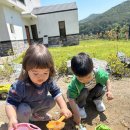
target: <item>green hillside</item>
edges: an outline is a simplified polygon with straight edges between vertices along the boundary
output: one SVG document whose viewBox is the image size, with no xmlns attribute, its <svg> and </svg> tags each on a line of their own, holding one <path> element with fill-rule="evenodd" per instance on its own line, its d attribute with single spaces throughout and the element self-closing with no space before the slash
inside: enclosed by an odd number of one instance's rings
<svg viewBox="0 0 130 130">
<path fill-rule="evenodd" d="M 91 20 L 95 19 L 96 17 L 100 15 L 101 14 L 91 14 L 91 15 L 84 19 L 79 21 L 80 23 L 84 23 Z"/>
<path fill-rule="evenodd" d="M 79 21 L 80 29 L 80 34 L 84 33 L 85 34 L 89 34 L 91 33 L 96 34 L 98 32 L 107 31 L 105 30 L 109 30 L 115 25 L 113 24 L 118 24 L 122 26 L 125 24 L 130 24 L 130 0 L 128 0 L 118 5 L 103 13 L 92 17 L 88 16 L 90 17 L 84 19 L 84 20 Z"/>
</svg>

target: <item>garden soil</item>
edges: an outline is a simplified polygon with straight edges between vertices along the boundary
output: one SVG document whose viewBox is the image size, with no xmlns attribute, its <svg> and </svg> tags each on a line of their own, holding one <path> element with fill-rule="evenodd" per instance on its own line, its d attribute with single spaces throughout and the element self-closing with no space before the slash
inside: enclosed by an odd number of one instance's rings
<svg viewBox="0 0 130 130">
<path fill-rule="evenodd" d="M 112 84 L 112 90 L 114 97 L 115 98 L 111 101 L 107 101 L 106 96 L 104 96 L 104 102 L 106 106 L 106 111 L 102 113 L 97 112 L 95 107 L 93 103 L 91 102 L 89 102 L 86 106 L 86 111 L 88 115 L 87 119 L 83 120 L 82 119 L 82 123 L 87 129 L 88 130 L 94 130 L 97 125 L 100 124 L 104 124 L 110 127 L 111 129 L 112 130 L 130 130 L 130 78 L 123 78 L 125 79 L 117 80 L 111 80 Z M 4 107 L 5 101 L 0 100 L 0 130 L 7 130 L 7 126 L 8 120 L 6 116 Z M 60 86 L 66 101 L 67 102 L 66 96 L 67 84 L 68 79 L 65 77 L 61 77 L 57 80 L 57 84 Z M 65 120 L 65 122 L 66 124 L 64 129 L 62 130 L 77 130 L 75 123 L 74 124 L 72 117 L 71 119 Z M 55 108 L 50 111 L 50 112 L 55 120 L 59 118 L 60 117 L 59 113 L 60 113 L 59 107 L 57 105 Z M 43 129 L 41 130 L 47 130 L 46 125 L 47 122 L 36 122 L 33 124 L 37 125 Z"/>
</svg>

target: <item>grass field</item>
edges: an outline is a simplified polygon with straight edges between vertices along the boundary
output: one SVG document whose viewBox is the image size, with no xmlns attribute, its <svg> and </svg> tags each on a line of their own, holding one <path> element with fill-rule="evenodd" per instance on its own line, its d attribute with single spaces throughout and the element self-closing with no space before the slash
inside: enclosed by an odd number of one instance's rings
<svg viewBox="0 0 130 130">
<path fill-rule="evenodd" d="M 112 54 L 112 55 L 116 55 L 118 51 L 122 51 L 123 52 L 128 56 L 130 56 L 130 41 L 116 41 L 100 40 L 87 40 L 85 41 L 80 41 L 80 44 L 75 46 L 60 47 L 56 47 L 50 48 L 49 49 L 53 57 L 56 67 L 56 68 L 60 68 L 64 66 L 64 65 L 69 58 L 70 60 L 72 56 L 75 55 L 80 52 L 84 52 L 88 53 L 91 57 L 100 59 L 105 60 L 107 61 L 109 56 Z M 64 69 L 63 67 L 62 69 Z"/>
<path fill-rule="evenodd" d="M 116 41 L 100 40 L 87 40 L 85 41 L 80 41 L 80 44 L 76 46 L 60 47 L 49 48 L 49 49 L 53 56 L 55 60 L 61 58 L 59 57 L 63 57 L 63 56 L 68 58 L 71 57 L 76 54 L 80 52 L 85 52 L 91 55 L 91 57 L 93 57 L 106 60 L 107 58 L 110 54 L 115 54 L 116 56 L 117 51 L 121 51 L 125 53 L 126 53 L 127 56 L 130 56 L 130 41 Z"/>
<path fill-rule="evenodd" d="M 73 56 L 80 52 L 84 52 L 88 53 L 91 57 L 100 59 L 105 60 L 107 61 L 109 56 L 112 54 L 112 55 L 116 55 L 118 51 L 121 51 L 125 53 L 126 55 L 126 56 L 130 57 L 130 41 L 116 41 L 100 40 L 87 40 L 85 41 L 80 41 L 80 44 L 75 46 L 59 47 L 49 47 L 49 49 L 53 57 L 56 68 L 56 69 L 61 71 L 63 73 L 66 68 L 66 61 L 72 58 L 72 56 Z M 19 57 L 16 61 L 18 63 L 22 61 L 22 58 Z"/>
</svg>

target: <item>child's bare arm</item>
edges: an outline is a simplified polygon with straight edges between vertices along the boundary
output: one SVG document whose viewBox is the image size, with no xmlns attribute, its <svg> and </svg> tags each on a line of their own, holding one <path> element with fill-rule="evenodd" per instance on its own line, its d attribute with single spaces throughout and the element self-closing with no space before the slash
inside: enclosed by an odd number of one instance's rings
<svg viewBox="0 0 130 130">
<path fill-rule="evenodd" d="M 74 99 L 69 99 L 69 103 L 73 113 L 74 119 L 74 120 L 78 125 L 81 121 L 81 118 L 77 107 Z"/>
<path fill-rule="evenodd" d="M 110 91 L 111 91 L 111 83 L 109 79 L 108 78 L 106 86 L 107 88 L 107 92 Z"/>
<path fill-rule="evenodd" d="M 12 130 L 10 129 L 15 128 L 15 126 L 18 122 L 17 119 L 16 110 L 15 106 L 8 104 L 5 106 L 6 113 L 8 117 L 9 121 L 8 128 L 8 130 Z"/>
<path fill-rule="evenodd" d="M 61 110 L 61 112 L 66 118 L 70 118 L 72 115 L 71 111 L 69 110 L 66 104 L 66 103 L 63 98 L 61 94 L 60 97 L 59 95 L 56 99 L 56 103 L 57 102 Z"/>
<path fill-rule="evenodd" d="M 106 88 L 107 86 L 107 90 L 106 95 L 108 100 L 112 100 L 113 99 L 113 95 L 111 91 L 111 83 L 109 79 L 107 81 Z"/>
</svg>

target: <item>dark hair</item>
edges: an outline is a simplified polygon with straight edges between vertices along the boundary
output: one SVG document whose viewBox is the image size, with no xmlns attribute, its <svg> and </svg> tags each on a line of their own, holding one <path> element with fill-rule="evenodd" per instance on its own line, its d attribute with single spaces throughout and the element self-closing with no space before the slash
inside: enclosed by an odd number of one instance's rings
<svg viewBox="0 0 130 130">
<path fill-rule="evenodd" d="M 71 58 L 71 68 L 73 72 L 76 76 L 82 77 L 87 75 L 92 72 L 93 68 L 93 62 L 91 58 L 90 59 L 89 55 L 83 52 L 79 53 L 77 56 L 73 56 L 72 60 Z"/>
<path fill-rule="evenodd" d="M 34 45 L 30 45 L 25 54 L 24 59 L 23 57 L 22 68 L 23 70 L 19 78 L 20 79 L 24 79 L 27 75 L 28 77 L 27 72 L 28 71 L 31 69 L 35 68 L 42 69 L 49 68 L 50 70 L 50 75 L 48 76 L 53 77 L 55 73 L 55 72 L 53 60 L 51 55 L 48 49 L 42 44 L 32 44 Z"/>
</svg>

